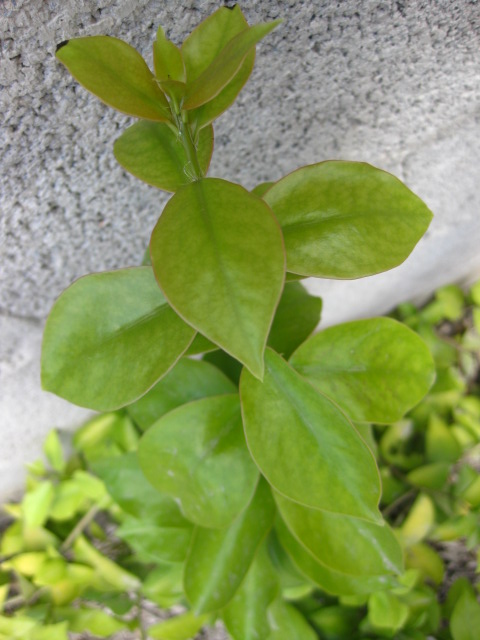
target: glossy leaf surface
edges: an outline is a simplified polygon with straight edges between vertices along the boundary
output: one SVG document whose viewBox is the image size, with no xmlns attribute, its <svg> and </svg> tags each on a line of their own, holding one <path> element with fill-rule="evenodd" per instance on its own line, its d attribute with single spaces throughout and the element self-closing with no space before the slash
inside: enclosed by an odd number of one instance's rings
<svg viewBox="0 0 480 640">
<path fill-rule="evenodd" d="M 389 174 L 364 163 L 337 161 L 329 161 L 301 168 L 277 182 L 264 196 L 265 201 L 270 205 L 283 229 L 287 255 L 287 270 L 301 275 L 343 279 L 363 277 L 390 269 L 402 263 L 411 252 L 428 227 L 432 215 L 424 203 L 396 178 Z"/>
<path fill-rule="evenodd" d="M 220 179 L 207 178 L 184 187 L 173 196 L 165 208 L 153 232 L 150 247 L 153 267 L 159 284 L 173 308 L 192 326 L 243 363 L 258 377 L 263 376 L 263 351 L 284 282 L 284 253 L 282 236 L 276 220 L 264 202 L 241 187 Z"/>
<path fill-rule="evenodd" d="M 146 394 L 136 402 L 128 407 L 128 411 L 140 428 L 144 431 L 165 414 L 175 408 L 192 401 L 202 398 L 236 392 L 236 388 L 222 372 L 207 362 L 182 358 L 168 374 L 161 380 Z"/>
<path fill-rule="evenodd" d="M 233 640 L 257 640 L 268 636 L 270 629 L 267 613 L 268 607 L 278 594 L 279 588 L 278 580 L 264 544 L 259 550 L 243 582 L 233 598 L 222 613 L 222 618 Z"/>
<path fill-rule="evenodd" d="M 246 56 L 255 45 L 278 25 L 280 21 L 276 21 L 266 24 L 260 24 L 248 27 L 233 37 L 207 67 L 192 82 L 187 72 L 187 90 L 183 108 L 189 110 L 200 106 L 216 97 L 220 92 L 234 77 Z"/>
<path fill-rule="evenodd" d="M 307 622 L 304 617 L 293 605 L 289 604 L 281 599 L 277 599 L 270 607 L 268 611 L 269 624 L 272 630 L 271 634 L 268 636 L 268 640 L 317 640 L 317 635 Z"/>
<path fill-rule="evenodd" d="M 88 275 L 78 280 L 62 293 L 54 305 L 45 328 L 42 352 L 42 384 L 43 388 L 81 406 L 102 411 L 107 411 L 118 408 L 134 401 L 144 393 L 172 367 L 194 338 L 194 331 L 182 321 L 170 307 L 161 292 L 149 266 Z"/>
<path fill-rule="evenodd" d="M 258 547 L 272 526 L 275 514 L 275 506 L 268 483 L 261 479 L 253 499 L 246 509 L 239 514 L 228 529 L 221 530 L 196 528 L 185 567 L 184 582 L 185 593 L 196 614 L 216 611 L 223 607 L 232 599 L 243 580 L 252 562 Z"/>
<path fill-rule="evenodd" d="M 135 518 L 126 518 L 116 530 L 117 537 L 127 543 L 134 552 L 139 561 L 147 563 L 172 562 L 183 562 L 187 555 L 192 536 L 192 526 L 160 526 L 149 520 L 139 520 Z"/>
<path fill-rule="evenodd" d="M 226 395 L 197 400 L 174 410 L 165 415 L 150 428 L 141 439 L 138 454 L 141 467 L 147 478 L 156 489 L 171 496 L 177 501 L 186 517 L 193 522 L 204 527 L 222 528 L 229 525 L 250 500 L 257 482 L 258 473 L 247 450 L 242 429 L 238 396 Z"/>
<path fill-rule="evenodd" d="M 379 525 L 360 519 L 307 508 L 276 494 L 275 498 L 283 519 L 293 535 L 319 562 L 329 569 L 358 577 L 370 575 L 397 574 L 402 570 L 403 562 L 402 550 L 395 536 L 387 524 Z"/>
<path fill-rule="evenodd" d="M 291 559 L 295 567 L 307 578 L 326 592 L 337 595 L 344 595 L 367 594 L 386 588 L 395 584 L 390 576 L 353 576 L 329 569 L 317 561 L 295 538 L 289 531 L 283 521 L 279 520 L 276 527 L 279 540 Z"/>
<path fill-rule="evenodd" d="M 353 421 L 385 423 L 398 421 L 406 412 L 420 401 L 433 383 L 435 372 L 433 360 L 427 347 L 419 336 L 403 325 L 389 318 L 377 318 L 351 322 L 332 327 L 318 333 L 299 347 L 290 360 L 291 365 L 304 376 L 320 391 L 336 402 Z"/>
<path fill-rule="evenodd" d="M 162 27 L 158 27 L 157 36 L 153 46 L 153 52 L 155 75 L 158 80 L 163 81 L 173 80 L 174 81 L 185 82 L 186 78 L 185 67 L 181 50 L 172 42 L 166 37 Z"/>
<path fill-rule="evenodd" d="M 240 387 L 244 425 L 248 446 L 255 461 L 266 478 L 279 493 L 303 505 L 332 512 L 355 516 L 379 522 L 378 502 L 380 490 L 378 473 L 373 456 L 348 419 L 329 399 L 320 394 L 276 353 L 269 348 L 265 355 L 266 370 L 263 384 L 246 371 L 242 372 Z"/>
<path fill-rule="evenodd" d="M 116 141 L 114 145 L 114 153 L 117 160 L 126 170 L 138 178 L 151 185 L 167 191 L 174 192 L 191 181 L 189 177 L 189 162 L 185 150 L 178 137 L 167 124 L 144 121 L 140 121 L 129 127 Z M 197 147 L 197 154 L 200 167 L 203 172 L 207 172 L 213 149 L 213 127 L 204 127 L 200 132 Z"/>
<path fill-rule="evenodd" d="M 57 48 L 56 56 L 67 68 L 77 81 L 108 105 L 129 115 L 156 121 L 166 121 L 170 120 L 168 101 L 158 86 L 154 77 L 140 54 L 128 44 L 116 38 L 104 36 L 89 36 L 68 41 Z"/>
<path fill-rule="evenodd" d="M 304 342 L 317 326 L 320 320 L 322 305 L 322 299 L 310 295 L 299 282 L 291 282 L 286 284 L 276 312 L 268 340 L 268 344 L 285 358 L 289 358 L 293 351 Z"/>
<path fill-rule="evenodd" d="M 387 629 L 395 632 L 403 627 L 409 616 L 409 607 L 398 599 L 394 594 L 387 592 L 372 593 L 368 602 L 368 618 L 374 628 L 383 629 Z"/>
</svg>

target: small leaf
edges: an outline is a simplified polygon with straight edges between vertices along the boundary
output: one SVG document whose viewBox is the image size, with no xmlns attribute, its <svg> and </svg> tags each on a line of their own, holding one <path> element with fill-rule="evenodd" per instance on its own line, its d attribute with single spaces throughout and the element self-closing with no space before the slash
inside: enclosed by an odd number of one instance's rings
<svg viewBox="0 0 480 640">
<path fill-rule="evenodd" d="M 83 563 L 95 569 L 104 582 L 121 591 L 136 590 L 140 587 L 140 581 L 136 576 L 121 567 L 101 553 L 82 535 L 75 539 L 73 546 L 73 555 L 75 560 L 80 563 Z"/>
<path fill-rule="evenodd" d="M 319 324 L 322 305 L 321 298 L 310 295 L 299 282 L 291 282 L 286 284 L 276 312 L 268 340 L 268 345 L 288 360 L 293 351 L 303 343 Z"/>
<path fill-rule="evenodd" d="M 222 612 L 222 618 L 233 640 L 256 640 L 267 637 L 270 630 L 267 614 L 268 607 L 278 594 L 279 587 L 277 577 L 264 544 L 259 550 L 243 582 L 233 598 Z"/>
<path fill-rule="evenodd" d="M 183 564 L 176 563 L 172 564 L 159 564 L 151 571 L 147 575 L 142 584 L 142 594 L 149 600 L 157 604 L 161 607 L 166 608 L 176 604 L 183 599 Z"/>
<path fill-rule="evenodd" d="M 385 423 L 398 421 L 405 413 L 422 399 L 432 384 L 435 376 L 435 367 L 429 351 L 421 338 L 405 326 L 389 318 L 377 318 L 350 322 L 329 328 L 313 336 L 298 348 L 290 360 L 291 365 L 304 376 L 320 391 L 336 402 L 353 421 Z"/>
<path fill-rule="evenodd" d="M 209 615 L 203 615 L 197 616 L 191 612 L 187 612 L 158 623 L 148 628 L 148 637 L 157 640 L 190 640 L 196 635 L 209 620 Z"/>
<path fill-rule="evenodd" d="M 126 170 L 138 178 L 149 184 L 164 190 L 174 192 L 191 181 L 189 177 L 189 162 L 185 149 L 176 133 L 166 124 L 141 121 L 127 128 L 114 144 L 114 153 L 117 160 Z M 203 173 L 207 172 L 213 150 L 213 128 L 209 126 L 204 128 L 200 131 L 197 145 L 197 154 L 200 167 Z"/>
<path fill-rule="evenodd" d="M 44 443 L 43 449 L 49 463 L 52 468 L 59 473 L 63 472 L 65 466 L 65 462 L 61 445 L 58 433 L 55 429 L 52 429 L 47 436 Z"/>
<path fill-rule="evenodd" d="M 283 519 L 293 535 L 316 559 L 328 569 L 359 577 L 370 575 L 397 574 L 401 572 L 403 567 L 403 552 L 394 534 L 386 524 L 379 525 L 360 519 L 342 515 L 328 513 L 324 511 L 309 509 L 275 494 L 276 501 Z"/>
<path fill-rule="evenodd" d="M 379 475 L 371 452 L 343 413 L 327 398 L 320 394 L 279 356 L 268 348 L 265 357 L 266 369 L 263 385 L 245 370 L 241 373 L 240 390 L 245 431 L 248 445 L 253 458 L 266 478 L 279 493 L 303 505 L 332 512 L 355 516 L 376 522 L 382 522 L 377 506 L 380 492 Z"/>
<path fill-rule="evenodd" d="M 196 528 L 185 567 L 184 582 L 185 593 L 196 614 L 216 611 L 225 606 L 234 596 L 249 569 L 258 547 L 272 526 L 275 514 L 275 506 L 268 484 L 261 479 L 251 503 L 237 517 L 228 529 L 220 530 Z"/>
<path fill-rule="evenodd" d="M 444 564 L 440 555 L 431 547 L 424 543 L 419 543 L 410 547 L 406 553 L 406 565 L 408 569 L 417 569 L 421 572 L 425 580 L 431 580 L 439 587 L 443 581 L 445 570 Z"/>
<path fill-rule="evenodd" d="M 84 607 L 79 609 L 67 608 L 63 608 L 57 614 L 69 622 L 69 630 L 74 633 L 82 633 L 89 632 L 98 637 L 106 638 L 110 637 L 114 634 L 126 629 L 126 624 L 98 609 L 92 609 Z"/>
<path fill-rule="evenodd" d="M 406 478 L 410 484 L 417 487 L 440 491 L 445 485 L 449 476 L 450 470 L 450 464 L 442 462 L 419 466 L 407 474 Z"/>
<path fill-rule="evenodd" d="M 317 640 L 317 635 L 307 622 L 303 615 L 294 607 L 281 599 L 277 599 L 268 609 L 268 613 L 269 623 L 272 630 L 271 634 L 268 636 L 268 640 Z"/>
<path fill-rule="evenodd" d="M 426 456 L 428 461 L 433 462 L 441 462 L 454 463 L 459 459 L 462 453 L 461 447 L 447 425 L 439 416 L 432 413 L 429 420 L 425 440 Z"/>
<path fill-rule="evenodd" d="M 383 629 L 387 629 L 395 632 L 401 629 L 407 621 L 409 614 L 409 609 L 407 605 L 403 603 L 394 595 L 388 592 L 382 591 L 371 595 L 368 604 L 368 617 L 372 625 L 376 628 Z"/>
<path fill-rule="evenodd" d="M 22 502 L 22 516 L 25 526 L 30 527 L 39 527 L 43 525 L 47 519 L 54 497 L 54 488 L 52 482 L 48 481 L 44 481 L 32 490 L 27 493 Z"/>
<path fill-rule="evenodd" d="M 159 88 L 153 75 L 139 53 L 128 44 L 116 38 L 104 36 L 89 36 L 68 41 L 67 44 L 57 49 L 56 57 L 63 63 L 78 82 L 108 105 L 122 112 L 136 117 L 165 122 L 171 119 L 167 99 Z"/>
<path fill-rule="evenodd" d="M 166 37 L 162 27 L 158 27 L 157 36 L 153 46 L 153 52 L 155 75 L 157 79 L 161 81 L 172 80 L 181 82 L 185 82 L 186 78 L 185 67 L 183 60 L 182 51 L 169 40 Z"/>
<path fill-rule="evenodd" d="M 141 467 L 147 478 L 156 489 L 172 497 L 177 501 L 186 517 L 193 522 L 204 527 L 222 528 L 228 526 L 248 503 L 255 489 L 258 474 L 247 450 L 241 426 L 241 419 L 238 396 L 225 395 L 198 400 L 182 406 L 166 414 L 147 431 L 141 440 L 138 453 Z"/>
<path fill-rule="evenodd" d="M 207 178 L 190 184 L 176 193 L 167 204 L 153 232 L 150 247 L 153 267 L 160 286 L 173 308 L 194 328 L 244 364 L 259 378 L 263 375 L 263 351 L 284 282 L 284 254 L 281 233 L 273 215 L 263 201 L 237 185 L 219 179 Z"/>
<path fill-rule="evenodd" d="M 236 388 L 224 374 L 215 367 L 207 362 L 182 358 L 168 374 L 161 380 L 146 394 L 139 400 L 128 407 L 128 411 L 138 425 L 144 431 L 166 413 L 177 407 L 197 399 L 218 395 L 235 393 Z"/>
<path fill-rule="evenodd" d="M 435 519 L 435 514 L 434 505 L 430 497 L 425 494 L 420 494 L 417 498 L 400 529 L 401 537 L 407 547 L 415 544 L 421 541 L 427 535 L 434 525 Z"/>
<path fill-rule="evenodd" d="M 132 402 L 142 395 L 170 369 L 187 348 L 194 336 L 194 331 L 183 322 L 168 305 L 157 285 L 150 267 L 138 267 L 89 275 L 79 279 L 65 291 L 55 303 L 46 324 L 42 352 L 42 382 L 43 388 L 79 405 L 102 411 L 112 410 Z"/>
<path fill-rule="evenodd" d="M 402 263 L 411 252 L 428 227 L 432 214 L 421 200 L 396 178 L 389 174 L 364 163 L 337 161 L 330 161 L 300 168 L 279 181 L 264 195 L 265 201 L 270 205 L 283 229 L 287 255 L 287 270 L 301 275 L 332 278 L 357 278 L 385 271 Z"/>
<path fill-rule="evenodd" d="M 476 640 L 480 626 L 480 606 L 475 597 L 469 591 L 465 591 L 460 597 L 453 611 L 450 626 L 451 632 L 454 640 Z"/>
</svg>

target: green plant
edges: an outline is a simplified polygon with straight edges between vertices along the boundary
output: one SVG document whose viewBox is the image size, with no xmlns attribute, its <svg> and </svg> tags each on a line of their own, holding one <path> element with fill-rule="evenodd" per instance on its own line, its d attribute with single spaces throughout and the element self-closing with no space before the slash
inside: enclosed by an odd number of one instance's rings
<svg viewBox="0 0 480 640">
<path fill-rule="evenodd" d="M 412 331 L 389 317 L 348 323 L 308 337 L 318 324 L 321 303 L 294 280 L 304 277 L 357 278 L 388 270 L 404 261 L 427 228 L 432 215 L 422 201 L 391 175 L 362 163 L 334 161 L 303 167 L 274 183 L 260 185 L 251 193 L 231 182 L 205 177 L 212 149 L 212 121 L 232 103 L 252 70 L 255 44 L 279 23 L 248 26 L 239 8 L 221 8 L 197 28 L 178 49 L 159 28 L 153 51 L 155 75 L 135 50 L 117 39 L 98 36 L 69 41 L 58 48 L 57 55 L 78 81 L 109 105 L 141 119 L 116 140 L 114 151 L 119 162 L 130 172 L 154 186 L 174 192 L 153 231 L 150 244 L 151 265 L 91 275 L 77 281 L 56 301 L 46 325 L 42 356 L 42 386 L 77 404 L 106 412 L 124 407 L 143 433 L 136 453 L 118 464 L 111 458 L 106 467 L 119 476 L 132 466 L 128 487 L 145 486 L 144 475 L 157 491 L 131 532 L 130 543 L 148 541 L 152 552 L 177 576 L 184 574 L 175 596 L 191 606 L 186 624 L 202 624 L 206 618 L 220 615 L 235 640 L 257 637 L 272 640 L 315 637 L 299 610 L 286 603 L 282 589 L 291 574 L 300 593 L 313 583 L 332 594 L 347 597 L 379 592 L 377 609 L 393 588 L 405 588 L 401 581 L 403 561 L 401 546 L 379 511 L 380 479 L 366 423 L 395 423 L 425 395 L 434 379 L 434 365 L 424 342 Z M 156 630 L 152 637 L 174 637 L 172 631 Z M 153 521 L 156 528 L 150 537 L 141 527 Z M 206 354 L 200 362 L 187 356 Z"/>
<path fill-rule="evenodd" d="M 273 579 L 307 638 L 313 633 L 299 621 L 299 611 L 322 640 L 350 640 L 389 637 L 408 639 L 469 640 L 477 629 L 480 607 L 475 601 L 475 581 L 464 565 L 480 568 L 480 553 L 474 558 L 480 536 L 479 460 L 480 452 L 480 336 L 478 316 L 480 286 L 476 285 L 467 297 L 455 286 L 438 290 L 435 300 L 420 311 L 410 304 L 402 305 L 393 315 L 423 335 L 436 357 L 437 382 L 423 401 L 402 420 L 392 425 L 364 425 L 362 431 L 377 461 L 383 482 L 382 513 L 399 539 L 405 558 L 405 569 L 394 586 L 370 593 L 342 596 L 329 594 L 294 566 L 273 534 L 255 564 L 261 577 Z M 45 443 L 47 466 L 42 460 L 29 465 L 27 492 L 22 503 L 3 506 L 13 520 L 0 538 L 0 606 L 7 614 L 0 617 L 0 637 L 66 640 L 68 631 L 86 631 L 103 638 L 119 630 L 142 628 L 142 611 L 151 609 L 151 602 L 163 608 L 184 601 L 182 581 L 183 561 L 193 531 L 151 486 L 144 480 L 135 456 L 141 432 L 132 415 L 141 423 L 160 408 L 166 411 L 176 402 L 174 390 L 186 392 L 185 386 L 175 386 L 173 372 L 163 381 L 163 393 L 157 394 L 155 403 L 101 415 L 86 423 L 73 437 L 73 454 L 66 460 L 55 430 L 49 434 Z M 189 638 L 216 614 L 195 616 L 190 612 L 166 622 L 144 623 L 144 633 L 153 638 Z M 205 370 L 200 362 L 192 364 L 188 381 L 193 391 L 208 380 L 191 374 Z M 267 583 L 265 592 L 258 590 L 260 607 L 271 596 L 272 583 Z M 235 637 L 235 619 L 227 606 L 227 620 Z M 253 620 L 259 621 L 258 612 L 251 602 Z M 242 589 L 256 582 L 251 574 Z"/>
</svg>

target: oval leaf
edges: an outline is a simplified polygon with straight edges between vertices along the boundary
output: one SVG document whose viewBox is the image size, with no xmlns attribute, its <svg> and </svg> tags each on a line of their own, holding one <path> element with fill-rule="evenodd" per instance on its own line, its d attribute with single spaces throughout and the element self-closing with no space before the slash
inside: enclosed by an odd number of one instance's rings
<svg viewBox="0 0 480 640">
<path fill-rule="evenodd" d="M 258 474 L 247 449 L 242 431 L 238 396 L 226 395 L 198 400 L 178 408 L 165 415 L 147 431 L 141 440 L 138 452 L 141 467 L 147 478 L 156 489 L 176 499 L 187 519 L 204 527 L 222 528 L 229 525 L 250 500 L 257 482 Z"/>
<path fill-rule="evenodd" d="M 186 78 L 185 67 L 181 50 L 172 42 L 166 38 L 165 34 L 161 26 L 157 31 L 157 37 L 153 47 L 153 52 L 155 75 L 158 80 L 163 81 L 167 81 L 171 80 L 181 82 L 185 82 Z"/>
<path fill-rule="evenodd" d="M 432 384 L 435 376 L 434 362 L 428 348 L 419 336 L 403 325 L 389 318 L 377 318 L 350 322 L 329 328 L 313 336 L 297 349 L 290 360 L 290 364 L 319 390 L 337 403 L 353 421 L 385 423 L 397 421 L 423 398 Z"/>
<path fill-rule="evenodd" d="M 184 584 L 185 593 L 196 614 L 216 611 L 226 605 L 234 596 L 249 569 L 258 547 L 272 526 L 276 510 L 270 489 L 264 480 L 260 478 L 260 483 L 251 502 L 245 510 L 240 513 L 228 529 L 219 530 L 196 528 L 185 567 Z"/>
<path fill-rule="evenodd" d="M 264 202 L 241 187 L 219 179 L 207 178 L 188 185 L 176 193 L 167 204 L 153 232 L 150 245 L 152 262 L 159 284 L 171 304 L 184 319 L 205 336 L 244 364 L 259 378 L 263 375 L 263 351 L 283 285 L 284 275 L 284 256 L 282 235 L 274 217 Z"/>
<path fill-rule="evenodd" d="M 319 563 L 332 570 L 355 576 L 394 574 L 400 573 L 403 567 L 403 552 L 395 536 L 387 524 L 379 525 L 360 519 L 307 508 L 276 494 L 275 498 L 284 521 L 297 540 L 301 544 L 316 558 Z"/>
<path fill-rule="evenodd" d="M 237 388 L 218 368 L 206 362 L 184 358 L 177 363 L 173 369 L 146 394 L 136 402 L 129 406 L 127 410 L 142 430 L 146 430 L 160 418 L 173 409 L 194 400 L 212 396 L 235 393 Z"/>
<path fill-rule="evenodd" d="M 128 128 L 116 141 L 114 145 L 114 153 L 117 160 L 128 172 L 147 183 L 167 191 L 174 192 L 191 181 L 189 177 L 189 161 L 184 147 L 177 136 L 167 124 L 141 121 Z M 211 126 L 201 129 L 197 145 L 197 154 L 200 167 L 203 173 L 207 172 L 213 149 L 213 129 Z"/>
<path fill-rule="evenodd" d="M 91 36 L 70 40 L 57 48 L 56 57 L 63 63 L 78 82 L 108 105 L 126 114 L 155 121 L 167 121 L 171 119 L 168 102 L 165 96 L 159 88 L 153 75 L 139 53 L 128 44 L 116 38 L 104 36 Z"/>
<path fill-rule="evenodd" d="M 272 631 L 267 640 L 317 640 L 317 635 L 301 613 L 294 606 L 287 603 L 282 599 L 277 599 L 269 608 L 268 613 L 269 623 Z"/>
<path fill-rule="evenodd" d="M 101 411 L 108 411 L 131 403 L 143 394 L 169 370 L 188 347 L 194 336 L 194 331 L 180 319 L 170 307 L 161 292 L 149 267 L 140 267 L 89 275 L 78 280 L 63 292 L 52 308 L 44 333 L 42 352 L 42 387 L 78 405 Z"/>
<path fill-rule="evenodd" d="M 266 370 L 263 384 L 244 369 L 240 382 L 240 390 L 246 438 L 251 453 L 261 471 L 276 490 L 285 496 L 303 505 L 332 512 L 355 516 L 378 522 L 382 520 L 377 508 L 380 491 L 379 477 L 374 458 L 368 448 L 344 414 L 327 398 L 320 394 L 279 356 L 268 348 L 265 357 Z"/>
<path fill-rule="evenodd" d="M 364 163 L 337 161 L 329 161 L 301 168 L 277 182 L 264 196 L 265 201 L 270 205 L 282 227 L 285 239 L 288 271 L 303 275 L 331 278 L 357 278 L 385 271 L 402 263 L 411 252 L 428 227 L 432 214 L 423 202 L 395 177 Z"/>
</svg>

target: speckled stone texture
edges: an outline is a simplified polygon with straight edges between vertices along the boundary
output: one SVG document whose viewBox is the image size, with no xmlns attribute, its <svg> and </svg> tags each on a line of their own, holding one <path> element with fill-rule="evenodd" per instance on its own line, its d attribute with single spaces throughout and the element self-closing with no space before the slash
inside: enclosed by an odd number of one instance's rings
<svg viewBox="0 0 480 640">
<path fill-rule="evenodd" d="M 426 296 L 441 283 L 470 279 L 480 272 L 480 169 L 480 6 L 477 1 L 305 0 L 295 1 L 245 0 L 241 5 L 249 23 L 283 17 L 285 22 L 258 46 L 257 67 L 234 107 L 217 121 L 215 152 L 210 173 L 251 187 L 263 180 L 274 180 L 301 165 L 332 158 L 363 160 L 399 175 L 436 213 L 430 229 L 406 264 L 389 273 L 353 282 L 310 281 L 308 287 L 325 295 L 324 324 L 384 312 L 403 299 Z M 76 278 L 86 273 L 137 264 L 168 196 L 126 174 L 113 160 L 112 143 L 131 120 L 106 107 L 78 85 L 54 58 L 55 44 L 72 37 L 104 33 L 126 39 L 151 61 L 151 47 L 158 24 L 163 24 L 168 36 L 179 44 L 194 26 L 223 3 L 206 0 L 0 0 L 0 112 L 4 119 L 0 132 L 1 251 L 0 310 L 4 317 L 1 341 L 24 346 L 10 354 L 9 367 L 3 367 L 0 394 L 2 446 L 0 468 L 8 462 L 9 479 L 22 460 L 29 459 L 49 426 L 72 425 L 85 414 L 61 406 L 39 390 L 38 363 L 41 326 L 56 296 Z M 14 463 L 9 453 L 15 447 Z"/>
</svg>

